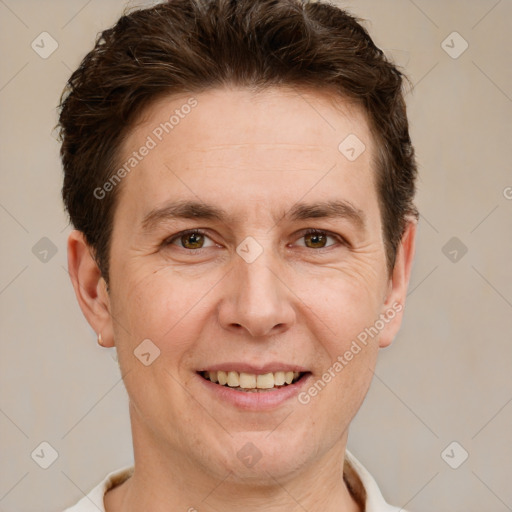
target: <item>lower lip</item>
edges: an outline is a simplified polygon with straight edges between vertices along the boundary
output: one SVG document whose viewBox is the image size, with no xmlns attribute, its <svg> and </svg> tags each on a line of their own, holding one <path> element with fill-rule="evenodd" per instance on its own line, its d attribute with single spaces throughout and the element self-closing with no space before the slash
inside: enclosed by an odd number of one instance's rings
<svg viewBox="0 0 512 512">
<path fill-rule="evenodd" d="M 238 408 L 246 410 L 261 411 L 273 409 L 281 405 L 287 401 L 297 396 L 302 388 L 306 385 L 312 375 L 309 373 L 304 375 L 296 382 L 271 391 L 247 392 L 241 391 L 222 385 L 216 384 L 196 373 L 197 377 L 216 398 L 224 402 L 229 403 Z"/>
</svg>

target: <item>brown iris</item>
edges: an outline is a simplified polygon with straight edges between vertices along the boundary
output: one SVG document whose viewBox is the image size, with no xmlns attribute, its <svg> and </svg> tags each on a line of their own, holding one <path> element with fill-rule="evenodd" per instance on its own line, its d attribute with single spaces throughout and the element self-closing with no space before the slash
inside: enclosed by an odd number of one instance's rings
<svg viewBox="0 0 512 512">
<path fill-rule="evenodd" d="M 315 232 L 311 233 L 304 234 L 304 238 L 306 242 L 306 246 L 308 239 L 313 245 L 312 249 L 313 248 L 323 248 L 325 245 L 327 237 L 326 238 L 325 234 L 320 233 Z"/>
<path fill-rule="evenodd" d="M 201 247 L 204 242 L 204 236 L 200 233 L 188 233 L 181 236 L 181 241 L 184 247 L 188 249 L 197 249 L 201 248 Z"/>
</svg>

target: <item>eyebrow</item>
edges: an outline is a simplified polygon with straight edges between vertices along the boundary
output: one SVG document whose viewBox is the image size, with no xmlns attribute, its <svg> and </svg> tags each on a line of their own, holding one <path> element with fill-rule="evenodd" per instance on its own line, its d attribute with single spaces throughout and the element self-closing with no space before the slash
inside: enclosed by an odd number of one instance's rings
<svg viewBox="0 0 512 512">
<path fill-rule="evenodd" d="M 225 223 L 232 223 L 235 218 L 220 207 L 193 200 L 183 200 L 169 203 L 154 209 L 144 216 L 142 223 L 143 231 L 150 231 L 163 222 L 175 219 L 190 219 L 213 220 Z M 286 218 L 290 220 L 304 220 L 316 218 L 334 219 L 338 218 L 350 220 L 358 229 L 364 229 L 366 225 L 366 217 L 363 211 L 345 200 L 331 200 L 311 203 L 296 203 L 285 213 L 281 215 L 278 219 Z"/>
</svg>

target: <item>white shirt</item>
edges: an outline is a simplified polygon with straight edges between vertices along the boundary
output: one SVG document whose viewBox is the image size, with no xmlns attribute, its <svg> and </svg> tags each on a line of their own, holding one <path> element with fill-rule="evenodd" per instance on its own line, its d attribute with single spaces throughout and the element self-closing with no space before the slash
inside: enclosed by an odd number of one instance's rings
<svg viewBox="0 0 512 512">
<path fill-rule="evenodd" d="M 400 508 L 394 507 L 386 503 L 374 479 L 359 461 L 347 450 L 345 454 L 344 478 L 350 491 L 357 501 L 365 505 L 363 507 L 364 512 L 407 512 Z M 65 510 L 64 512 L 105 512 L 104 503 L 104 496 L 107 491 L 116 486 L 121 484 L 133 474 L 134 467 L 130 466 L 115 471 L 108 474 L 103 481 L 94 488 L 75 505 Z"/>
</svg>

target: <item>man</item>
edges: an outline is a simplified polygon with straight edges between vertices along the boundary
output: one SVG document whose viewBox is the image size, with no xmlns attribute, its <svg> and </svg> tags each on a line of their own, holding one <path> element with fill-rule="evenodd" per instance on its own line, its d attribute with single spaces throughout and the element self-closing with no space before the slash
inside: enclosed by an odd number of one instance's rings
<svg viewBox="0 0 512 512">
<path fill-rule="evenodd" d="M 75 229 L 68 240 L 69 271 L 80 307 L 102 346 L 115 347 L 129 399 L 135 466 L 113 472 L 70 511 L 257 511 L 391 511 L 372 477 L 346 449 L 349 426 L 367 394 L 379 348 L 389 346 L 400 326 L 413 256 L 417 212 L 413 204 L 416 170 L 401 87 L 403 79 L 353 17 L 332 5 L 291 0 L 174 0 L 123 16 L 113 28 L 105 31 L 69 81 L 61 106 L 62 158 L 65 172 L 63 197 Z"/>
</svg>

